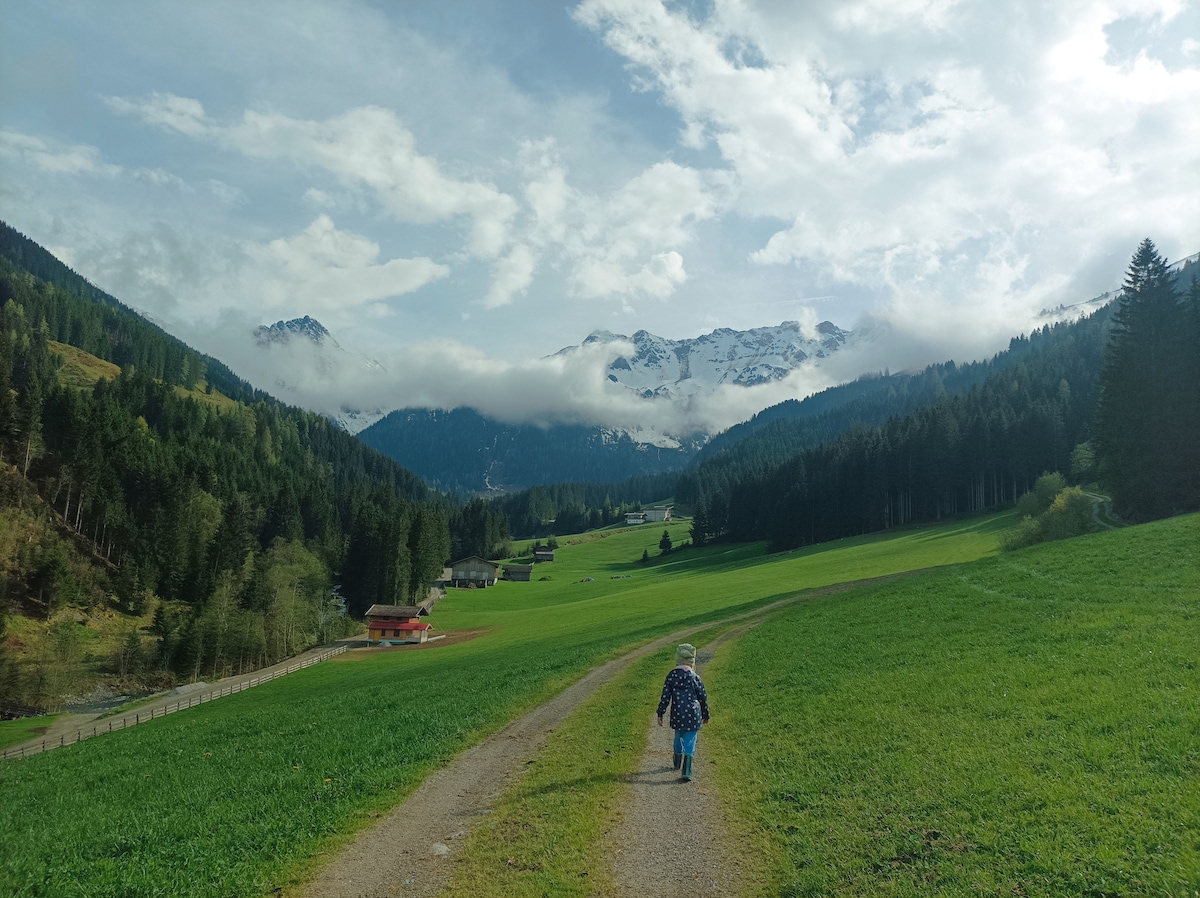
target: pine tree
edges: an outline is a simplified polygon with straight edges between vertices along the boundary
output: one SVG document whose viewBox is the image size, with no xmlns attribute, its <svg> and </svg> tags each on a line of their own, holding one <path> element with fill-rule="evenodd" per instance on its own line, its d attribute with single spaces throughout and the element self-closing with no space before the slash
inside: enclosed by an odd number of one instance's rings
<svg viewBox="0 0 1200 898">
<path fill-rule="evenodd" d="M 1100 376 L 1101 392 L 1095 419 L 1095 442 L 1102 478 L 1111 490 L 1117 512 L 1136 519 L 1154 519 L 1195 505 L 1198 497 L 1188 494 L 1188 483 L 1194 481 L 1195 446 L 1189 433 L 1196 409 L 1187 407 L 1189 397 L 1195 397 L 1192 368 L 1197 346 L 1189 336 L 1189 321 L 1174 286 L 1166 263 L 1147 237 L 1138 248 L 1128 270 Z"/>
</svg>

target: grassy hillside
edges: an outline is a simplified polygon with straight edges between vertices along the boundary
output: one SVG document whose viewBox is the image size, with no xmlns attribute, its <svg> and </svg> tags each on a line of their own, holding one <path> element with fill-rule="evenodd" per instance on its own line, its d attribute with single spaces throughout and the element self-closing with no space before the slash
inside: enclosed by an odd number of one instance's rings
<svg viewBox="0 0 1200 898">
<path fill-rule="evenodd" d="M 68 344 L 49 340 L 49 349 L 61 358 L 62 364 L 57 373 L 59 382 L 62 386 L 89 389 L 100 379 L 112 380 L 121 372 L 119 366 L 101 359 Z"/>
<path fill-rule="evenodd" d="M 742 816 L 779 852 L 778 878 L 757 892 L 766 895 L 1195 895 L 1200 889 L 1200 673 L 1196 668 L 1200 614 L 1200 515 L 1043 546 L 791 609 L 747 635 L 712 665 L 707 678 L 719 712 L 708 735 L 724 795 L 739 798 Z"/>
<path fill-rule="evenodd" d="M 618 531 L 560 548 L 554 563 L 537 566 L 534 582 L 455 592 L 436 607 L 432 620 L 439 629 L 485 628 L 487 635 L 468 642 L 423 650 L 350 655 L 229 698 L 125 731 L 0 767 L 0 895 L 250 895 L 266 893 L 288 879 L 292 871 L 410 791 L 431 768 L 621 649 L 688 622 L 717 621 L 731 613 L 804 588 L 927 566 L 965 561 L 995 552 L 1004 516 L 835 543 L 823 549 L 768 556 L 757 546 L 687 550 L 640 565 L 643 548 L 656 555 L 661 525 Z M 669 525 L 676 544 L 686 539 L 686 521 Z"/>
</svg>

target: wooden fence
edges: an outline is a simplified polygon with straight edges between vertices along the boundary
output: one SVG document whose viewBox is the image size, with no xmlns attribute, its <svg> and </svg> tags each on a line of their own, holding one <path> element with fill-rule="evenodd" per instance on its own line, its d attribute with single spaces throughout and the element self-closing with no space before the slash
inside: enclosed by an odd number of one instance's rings
<svg viewBox="0 0 1200 898">
<path fill-rule="evenodd" d="M 348 646 L 343 644 L 306 660 L 265 672 L 226 686 L 185 698 L 181 697 L 175 702 L 128 714 L 79 729 L 72 734 L 64 734 L 57 738 L 43 740 L 39 743 L 26 743 L 0 752 L 0 760 L 26 757 L 66 745 L 75 744 L 87 738 L 120 730 L 227 696 L 242 691 L 313 665 L 347 651 Z"/>
</svg>

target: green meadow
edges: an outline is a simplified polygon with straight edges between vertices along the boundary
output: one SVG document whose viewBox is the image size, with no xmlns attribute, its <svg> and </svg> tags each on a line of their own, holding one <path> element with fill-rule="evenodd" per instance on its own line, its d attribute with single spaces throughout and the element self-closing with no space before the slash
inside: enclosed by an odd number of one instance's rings
<svg viewBox="0 0 1200 898">
<path fill-rule="evenodd" d="M 3 894 L 59 896 L 152 895 L 226 896 L 263 894 L 293 879 L 309 862 L 392 806 L 448 758 L 621 650 L 682 626 L 713 621 L 807 588 L 970 559 L 995 552 L 1005 519 L 993 517 L 833 544 L 822 549 L 767 556 L 760 545 L 687 549 L 658 558 L 659 525 L 610 531 L 561 546 L 555 562 L 537 567 L 534 583 L 500 583 L 492 589 L 452 591 L 430 618 L 440 632 L 481 628 L 486 634 L 470 641 L 412 651 L 353 653 L 212 704 L 0 767 L 0 890 Z M 677 544 L 687 539 L 687 522 L 673 522 L 669 527 Z M 655 557 L 649 566 L 638 563 L 645 548 Z"/>
<path fill-rule="evenodd" d="M 731 808 L 733 828 L 759 859 L 756 894 L 1192 894 L 1197 889 L 1200 719 L 1196 674 L 1199 516 L 996 556 L 999 535 L 1013 520 L 1003 514 L 767 556 L 761 546 L 691 548 L 658 558 L 659 524 L 564 540 L 554 563 L 536 567 L 534 582 L 451 592 L 431 618 L 440 633 L 468 628 L 484 634 L 473 640 L 412 651 L 353 653 L 218 702 L 0 768 L 0 895 L 257 895 L 284 888 L 415 787 L 429 771 L 600 662 L 653 637 L 690 624 L 718 632 L 731 615 L 818 587 L 941 566 L 940 570 L 794 604 L 723 649 L 706 673 L 715 712 L 701 749 L 703 767 Z M 459 895 L 602 893 L 604 876 L 588 886 L 579 871 L 597 871 L 605 828 L 619 809 L 620 777 L 635 761 L 668 657 L 641 662 L 592 698 L 587 711 L 558 730 L 526 780 L 513 787 L 471 842 L 472 862 L 460 868 Z M 682 522 L 670 525 L 676 544 L 688 538 Z"/>
<path fill-rule="evenodd" d="M 1194 896 L 1200 892 L 1200 567 L 1200 515 L 1035 548 L 794 604 L 725 646 L 704 671 L 715 717 L 702 736 L 698 767 L 703 785 L 715 783 L 728 813 L 724 822 L 746 874 L 747 896 L 858 895 Z M 611 894 L 607 836 L 619 822 L 623 778 L 636 769 L 650 710 L 673 656 L 666 650 L 631 667 L 554 733 L 527 776 L 509 788 L 470 839 L 451 892 L 474 897 Z M 943 537 L 937 530 L 924 533 L 923 544 Z"/>
<path fill-rule="evenodd" d="M 772 844 L 779 867 L 758 893 L 776 895 L 1125 895 L 1196 896 L 1200 889 L 1200 515 L 1056 543 L 790 608 L 767 625 L 754 629 L 714 661 L 707 675 L 722 710 L 708 736 L 722 790 L 749 824 Z"/>
</svg>

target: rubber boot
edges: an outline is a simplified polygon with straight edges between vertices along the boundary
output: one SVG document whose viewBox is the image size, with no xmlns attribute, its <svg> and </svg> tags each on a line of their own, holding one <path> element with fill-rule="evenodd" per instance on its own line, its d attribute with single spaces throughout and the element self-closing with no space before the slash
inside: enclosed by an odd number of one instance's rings
<svg viewBox="0 0 1200 898">
<path fill-rule="evenodd" d="M 682 760 L 682 777 L 683 781 L 691 781 L 693 778 L 693 756 L 689 755 L 685 755 Z"/>
<path fill-rule="evenodd" d="M 679 753 L 673 753 L 673 769 L 677 770 L 681 769 L 682 760 L 683 756 Z"/>
</svg>

